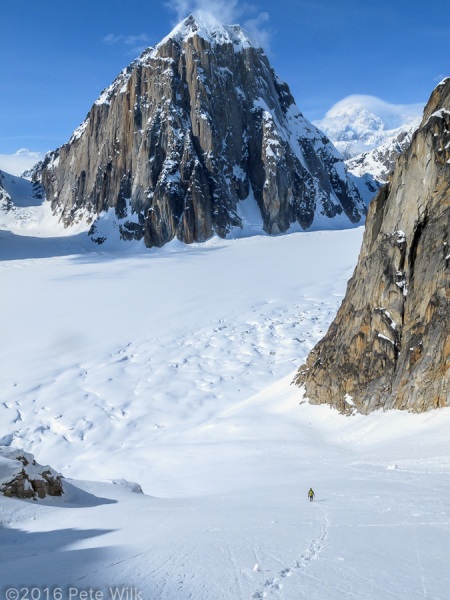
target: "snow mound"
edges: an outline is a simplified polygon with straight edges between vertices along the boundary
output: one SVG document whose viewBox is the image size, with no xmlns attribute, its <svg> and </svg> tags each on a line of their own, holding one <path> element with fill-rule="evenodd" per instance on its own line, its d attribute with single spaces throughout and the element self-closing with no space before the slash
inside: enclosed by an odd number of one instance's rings
<svg viewBox="0 0 450 600">
<path fill-rule="evenodd" d="M 142 494 L 143 494 L 143 491 L 141 487 L 138 483 L 134 482 L 130 482 L 124 479 L 118 479 L 114 480 L 111 481 L 115 485 L 121 486 L 121 487 L 133 493 Z"/>
</svg>

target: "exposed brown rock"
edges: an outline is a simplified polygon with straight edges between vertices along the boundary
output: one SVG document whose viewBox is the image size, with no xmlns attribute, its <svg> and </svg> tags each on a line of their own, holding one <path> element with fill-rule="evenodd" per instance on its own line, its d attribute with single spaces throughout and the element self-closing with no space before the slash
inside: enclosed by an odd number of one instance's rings
<svg viewBox="0 0 450 600">
<path fill-rule="evenodd" d="M 24 452 L 20 450 L 8 447 L 0 447 L 0 490 L 6 497 L 14 497 L 23 499 L 36 498 L 43 498 L 48 495 L 53 496 L 61 496 L 63 493 L 62 476 L 48 466 L 39 465 L 34 459 L 33 455 Z"/>
<path fill-rule="evenodd" d="M 47 197 L 55 210 L 61 211 L 64 224 L 69 225 L 88 212 L 93 221 L 103 211 L 113 208 L 120 219 L 130 219 L 119 226 L 123 239 L 144 239 L 147 246 L 161 246 L 175 237 L 185 242 L 204 241 L 215 233 L 224 237 L 232 227 L 242 225 L 238 212 L 238 203 L 253 193 L 262 215 L 264 229 L 269 233 L 285 232 L 294 222 L 308 229 L 316 217 L 345 215 L 351 224 L 364 220 L 366 208 L 351 180 L 347 177 L 342 159 L 327 138 L 301 115 L 286 84 L 278 79 L 262 49 L 250 43 L 238 26 L 221 26 L 205 35 L 195 17 L 191 16 L 154 49 L 150 48 L 124 71 L 93 106 L 86 119 L 67 144 L 47 156 L 40 168 L 40 175 Z M 90 232 L 96 241 L 102 242 L 101 227 Z"/>
<path fill-rule="evenodd" d="M 379 192 L 370 205 L 362 247 L 356 269 L 348 285 L 346 296 L 327 334 L 311 352 L 305 364 L 299 369 L 295 382 L 306 387 L 306 395 L 311 403 L 328 403 L 347 413 L 355 409 L 365 414 L 379 408 L 396 408 L 420 412 L 450 404 L 450 79 L 446 79 L 434 91 L 425 109 L 423 120 L 409 147 L 399 159 L 390 182 Z"/>
</svg>

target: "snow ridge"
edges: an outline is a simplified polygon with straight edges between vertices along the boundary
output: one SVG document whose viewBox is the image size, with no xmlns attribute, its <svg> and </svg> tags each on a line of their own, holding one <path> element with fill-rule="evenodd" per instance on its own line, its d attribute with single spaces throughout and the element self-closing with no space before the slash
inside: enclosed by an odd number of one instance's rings
<svg viewBox="0 0 450 600">
<path fill-rule="evenodd" d="M 386 131 L 386 135 L 384 141 L 371 150 L 363 152 L 346 160 L 346 164 L 349 171 L 358 177 L 362 177 L 366 174 L 370 174 L 379 182 L 383 184 L 387 182 L 389 175 L 393 170 L 397 158 L 410 144 L 413 136 L 420 124 L 420 116 L 403 126 L 391 131 Z"/>
</svg>

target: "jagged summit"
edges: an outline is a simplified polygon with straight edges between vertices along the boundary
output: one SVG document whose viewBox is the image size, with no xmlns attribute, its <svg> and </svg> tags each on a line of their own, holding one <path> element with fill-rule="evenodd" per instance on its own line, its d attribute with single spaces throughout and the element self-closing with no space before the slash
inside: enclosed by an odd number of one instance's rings
<svg viewBox="0 0 450 600">
<path fill-rule="evenodd" d="M 325 135 L 303 117 L 296 105 L 288 86 L 277 77 L 265 54 L 238 25 L 223 25 L 206 13 L 200 12 L 189 16 L 155 47 L 148 49 L 124 70 L 96 101 L 86 119 L 66 144 L 47 156 L 39 171 L 47 196 L 55 210 L 60 211 L 65 225 L 70 226 L 84 215 L 93 222 L 92 237 L 101 243 L 109 236 L 102 230 L 102 218 L 112 210 L 115 214 L 115 230 L 124 239 L 144 239 L 147 246 L 161 246 L 175 237 L 187 243 L 206 240 L 213 235 L 226 236 L 236 228 L 244 229 L 244 215 L 261 215 L 255 220 L 266 233 L 277 234 L 292 229 L 316 229 L 349 227 L 364 220 L 366 207 L 352 180 L 347 174 L 341 157 Z"/>
<path fill-rule="evenodd" d="M 177 25 L 174 28 L 155 48 L 156 51 L 170 40 L 181 42 L 185 41 L 192 37 L 197 36 L 202 38 L 213 46 L 216 44 L 232 44 L 236 50 L 251 47 L 260 47 L 257 41 L 249 36 L 240 25 L 226 25 L 217 20 L 215 16 L 208 12 L 199 10 L 192 13 Z"/>
<path fill-rule="evenodd" d="M 126 84 L 136 67 L 149 65 L 152 60 L 167 57 L 167 46 L 174 42 L 180 45 L 186 44 L 195 37 L 202 38 L 212 48 L 216 45 L 232 45 L 235 52 L 251 47 L 257 48 L 262 52 L 263 50 L 257 41 L 249 36 L 239 25 L 226 25 L 221 23 L 210 13 L 199 10 L 195 11 L 174 27 L 172 31 L 153 47 L 149 46 L 127 67 L 123 69 L 110 86 L 104 89 L 94 104 L 98 105 L 108 103 L 113 94 L 126 92 Z M 84 130 L 85 121 L 75 130 L 71 140 Z"/>
</svg>

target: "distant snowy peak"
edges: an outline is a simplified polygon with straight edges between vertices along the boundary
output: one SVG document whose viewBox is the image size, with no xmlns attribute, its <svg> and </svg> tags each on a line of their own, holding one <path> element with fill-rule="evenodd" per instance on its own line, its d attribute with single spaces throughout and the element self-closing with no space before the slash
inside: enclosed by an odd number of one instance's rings
<svg viewBox="0 0 450 600">
<path fill-rule="evenodd" d="M 346 160 L 347 169 L 357 177 L 370 177 L 374 179 L 376 185 L 385 183 L 393 169 L 397 158 L 410 144 L 412 136 L 420 124 L 423 108 L 422 104 L 404 105 L 396 105 L 387 103 L 376 97 L 361 95 L 352 95 L 335 104 L 326 114 L 323 119 L 314 123 L 325 132 Z"/>
<path fill-rule="evenodd" d="M 384 129 L 394 129 L 404 124 L 409 120 L 418 116 L 423 112 L 424 104 L 414 104 L 408 105 L 388 103 L 374 96 L 366 95 L 350 95 L 337 103 L 328 111 L 325 118 L 343 117 L 347 116 L 352 117 L 356 120 L 362 117 L 364 119 L 366 115 L 371 115 L 370 120 L 374 117 L 376 122 L 382 122 Z"/>
<path fill-rule="evenodd" d="M 346 159 L 369 151 L 393 138 L 403 131 L 418 128 L 423 110 L 423 104 L 403 105 L 396 105 L 387 103 L 376 97 L 361 95 L 352 95 L 335 104 L 326 114 L 323 119 L 315 122 L 318 127 L 327 134 Z"/>
</svg>

